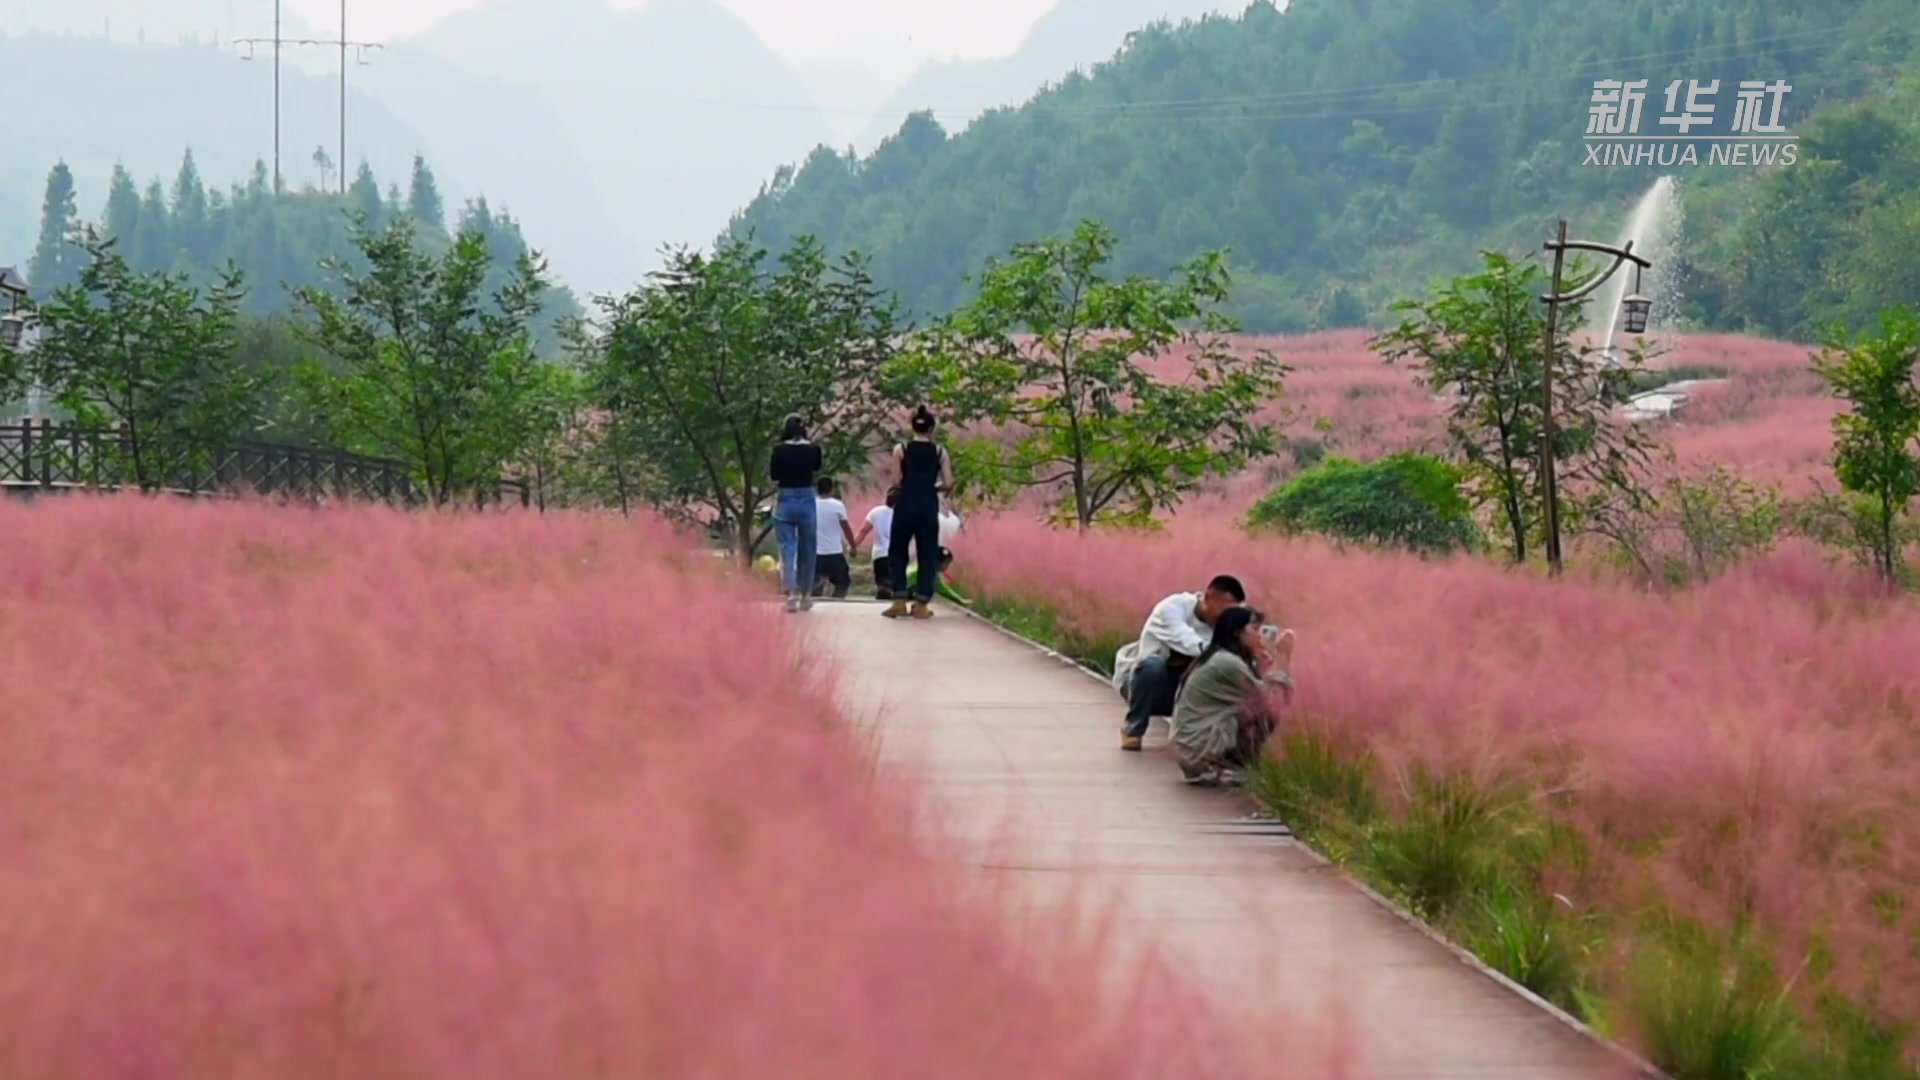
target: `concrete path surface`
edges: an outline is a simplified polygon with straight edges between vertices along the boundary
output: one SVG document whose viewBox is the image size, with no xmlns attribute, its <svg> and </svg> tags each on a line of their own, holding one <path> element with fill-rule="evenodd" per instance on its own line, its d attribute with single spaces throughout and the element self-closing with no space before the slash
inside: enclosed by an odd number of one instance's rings
<svg viewBox="0 0 1920 1080">
<path fill-rule="evenodd" d="M 1334 1014 L 1358 1036 L 1360 1074 L 1389 1078 L 1485 1078 L 1549 1080 L 1623 1076 L 1622 1060 L 1560 1018 L 1473 967 L 1378 904 L 1289 838 L 1208 830 L 1249 812 L 1242 795 L 1182 785 L 1158 722 L 1144 754 L 1119 750 L 1121 703 L 1103 683 L 948 606 L 932 622 L 888 622 L 871 603 L 824 604 L 802 617 L 811 641 L 831 654 L 850 713 L 880 740 L 882 767 L 918 780 L 941 834 L 984 877 L 1026 905 L 1066 904 L 1069 893 L 1093 888 L 1113 906 L 1111 947 L 1121 963 L 1154 952 L 1212 998 L 1219 1018 L 1247 1029 Z M 1311 679 L 1310 651 L 1303 647 L 1300 678 Z"/>
</svg>

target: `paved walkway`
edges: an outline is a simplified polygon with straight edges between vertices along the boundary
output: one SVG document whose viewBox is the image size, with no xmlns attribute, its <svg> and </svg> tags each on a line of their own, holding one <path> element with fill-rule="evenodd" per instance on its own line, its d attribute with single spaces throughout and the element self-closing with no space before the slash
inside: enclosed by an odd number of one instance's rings
<svg viewBox="0 0 1920 1080">
<path fill-rule="evenodd" d="M 1028 905 L 1059 905 L 1092 886 L 1115 904 L 1114 952 L 1122 964 L 1152 949 L 1213 995 L 1221 1017 L 1254 1030 L 1333 1013 L 1360 1036 L 1362 1076 L 1565 1080 L 1622 1076 L 1621 1063 L 1552 1015 L 1471 967 L 1358 891 L 1289 838 L 1206 831 L 1244 816 L 1250 807 L 1235 793 L 1187 788 L 1165 752 L 1160 722 L 1143 755 L 1119 750 L 1120 703 L 1104 684 L 949 607 L 934 622 L 894 624 L 873 604 L 822 604 L 807 618 L 816 641 L 837 653 L 847 706 L 880 739 L 883 768 L 908 771 L 924 784 L 936 826 L 990 882 Z"/>
</svg>

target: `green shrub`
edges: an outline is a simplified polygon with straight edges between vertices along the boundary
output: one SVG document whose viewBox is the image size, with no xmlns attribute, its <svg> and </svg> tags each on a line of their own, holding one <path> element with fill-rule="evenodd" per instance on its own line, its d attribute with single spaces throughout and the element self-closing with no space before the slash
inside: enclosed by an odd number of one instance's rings
<svg viewBox="0 0 1920 1080">
<path fill-rule="evenodd" d="M 1314 314 L 1314 325 L 1316 330 L 1326 330 L 1363 327 L 1368 326 L 1371 314 L 1366 302 L 1357 292 L 1345 285 L 1339 285 L 1319 299 Z"/>
<path fill-rule="evenodd" d="M 1249 518 L 1252 527 L 1322 535 L 1337 539 L 1403 548 L 1425 554 L 1445 554 L 1475 549 L 1481 543 L 1468 501 L 1460 490 L 1460 473 L 1446 462 L 1409 452 L 1366 464 L 1331 456 L 1285 483 L 1256 505 Z"/>
<path fill-rule="evenodd" d="M 1590 922 L 1558 909 L 1560 901 L 1501 879 L 1491 885 L 1463 915 L 1459 932 L 1460 942 L 1487 964 L 1539 996 L 1571 1011 L 1580 1009 L 1582 985 L 1597 934 Z"/>
<path fill-rule="evenodd" d="M 1627 1000 L 1631 1024 L 1651 1057 L 1679 1080 L 1754 1080 L 1774 1076 L 1800 1041 L 1785 989 L 1761 951 L 1751 943 L 1724 941 L 1693 926 L 1674 924 L 1647 936 L 1635 948 Z"/>
<path fill-rule="evenodd" d="M 1613 541 L 1632 568 L 1649 584 L 1677 587 L 1706 581 L 1755 556 L 1768 552 L 1794 520 L 1776 487 L 1754 484 L 1721 465 L 1706 471 L 1668 478 L 1643 500 L 1623 500 L 1612 506 L 1591 507 L 1575 521 L 1575 527 Z"/>
<path fill-rule="evenodd" d="M 1262 805 L 1337 862 L 1352 861 L 1364 829 L 1378 818 L 1378 808 L 1371 782 L 1372 762 L 1343 752 L 1329 740 L 1315 735 L 1293 733 L 1282 736 L 1276 749 L 1265 756 L 1249 777 L 1248 790 Z"/>
<path fill-rule="evenodd" d="M 1018 635 L 1055 651 L 1068 658 L 1101 674 L 1111 676 L 1117 651 L 1133 639 L 1125 635 L 1111 632 L 1089 635 L 1066 626 L 1054 611 L 1045 604 L 987 594 L 974 596 L 973 612 Z M 963 575 L 956 579 L 956 584 L 964 587 L 966 583 Z"/>
<path fill-rule="evenodd" d="M 1370 829 L 1367 869 L 1422 918 L 1439 926 L 1474 897 L 1496 884 L 1512 844 L 1520 805 L 1516 793 L 1496 787 L 1485 787 L 1464 776 L 1436 778 L 1417 772 L 1411 779 L 1411 796 L 1405 816 Z"/>
</svg>

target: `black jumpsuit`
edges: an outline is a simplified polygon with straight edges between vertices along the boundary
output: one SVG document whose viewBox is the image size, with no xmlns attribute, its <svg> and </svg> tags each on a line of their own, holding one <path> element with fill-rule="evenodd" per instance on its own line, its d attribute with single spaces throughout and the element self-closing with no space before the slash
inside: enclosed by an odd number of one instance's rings
<svg viewBox="0 0 1920 1080">
<path fill-rule="evenodd" d="M 915 589 L 918 599 L 930 602 L 937 592 L 939 569 L 940 531 L 939 517 L 940 501 L 939 489 L 945 450 L 931 441 L 913 440 L 905 444 L 902 453 L 902 478 L 895 505 L 888 556 L 894 594 L 903 598 L 907 596 L 908 545 L 914 545 L 919 567 Z"/>
</svg>

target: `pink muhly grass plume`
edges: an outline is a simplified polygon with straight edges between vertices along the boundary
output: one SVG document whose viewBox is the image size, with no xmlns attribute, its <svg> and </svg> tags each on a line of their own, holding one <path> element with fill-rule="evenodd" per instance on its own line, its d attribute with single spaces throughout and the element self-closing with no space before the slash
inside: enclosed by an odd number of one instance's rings
<svg viewBox="0 0 1920 1080">
<path fill-rule="evenodd" d="M 1201 588 L 1216 573 L 1240 575 L 1254 605 L 1298 632 L 1297 693 L 1282 726 L 1318 732 L 1382 762 L 1385 795 L 1412 768 L 1521 782 L 1543 809 L 1579 828 L 1596 854 L 1595 865 L 1567 886 L 1579 907 L 1630 915 L 1653 903 L 1714 927 L 1752 920 L 1775 948 L 1783 978 L 1819 949 L 1831 951 L 1833 966 L 1801 980 L 1798 990 L 1840 989 L 1900 1020 L 1920 1020 L 1920 921 L 1909 898 L 1920 894 L 1920 829 L 1911 808 L 1920 773 L 1920 613 L 1909 600 L 1886 600 L 1869 581 L 1792 546 L 1701 588 L 1665 598 L 1602 582 L 1547 582 L 1485 561 L 1433 561 L 1248 535 L 1223 515 L 1182 516 L 1160 535 L 1054 532 L 1028 520 L 979 518 L 970 524 L 958 577 L 969 595 L 1038 601 L 1087 639 L 1136 633 L 1153 604 L 1172 591 Z"/>
<path fill-rule="evenodd" d="M 1652 372 L 1671 372 L 1674 379 L 1711 380 L 1688 390 L 1690 401 L 1674 420 L 1655 424 L 1683 464 L 1721 463 L 1754 480 L 1783 485 L 1791 495 L 1806 494 L 1813 480 L 1830 472 L 1831 419 L 1838 407 L 1811 368 L 1808 346 L 1728 335 L 1664 335 L 1652 341 L 1659 353 L 1648 364 Z M 1279 424 L 1292 450 L 1337 454 L 1367 460 L 1403 451 L 1439 452 L 1444 444 L 1443 406 L 1408 365 L 1389 366 L 1369 348 L 1369 331 L 1344 330 L 1296 336 L 1245 336 L 1232 339 L 1236 353 L 1266 348 L 1291 366 L 1284 393 L 1268 410 L 1265 418 Z M 1215 491 L 1233 512 L 1241 512 L 1297 468 L 1285 453 L 1276 464 L 1219 484 Z M 1177 378 L 1185 370 L 1185 354 L 1177 350 L 1146 365 L 1162 378 Z"/>
<path fill-rule="evenodd" d="M 1838 407 L 1811 368 L 1808 346 L 1728 335 L 1674 335 L 1652 339 L 1659 352 L 1648 365 L 1651 372 L 1670 372 L 1673 379 L 1717 379 L 1689 389 L 1690 401 L 1674 419 L 1656 424 L 1682 464 L 1726 463 L 1751 480 L 1782 485 L 1790 495 L 1807 494 L 1814 479 L 1830 473 L 1831 419 Z M 1237 514 L 1300 468 L 1295 456 L 1328 453 L 1368 460 L 1404 451 L 1441 452 L 1445 435 L 1443 407 L 1408 365 L 1388 366 L 1369 346 L 1371 331 L 1350 329 L 1302 335 L 1237 335 L 1228 340 L 1231 351 L 1244 356 L 1266 349 L 1291 366 L 1282 394 L 1262 414 L 1284 434 L 1287 450 L 1275 462 L 1212 485 L 1207 494 Z M 1181 346 L 1139 363 L 1157 378 L 1172 381 L 1191 373 L 1191 351 Z M 863 477 L 866 494 L 885 492 L 888 461 L 880 458 Z M 959 434 L 944 418 L 940 438 L 955 439 Z"/>
<path fill-rule="evenodd" d="M 0 1010 L 9 1018 L 0 1074 L 47 1077 L 820 1077 L 1167 1077 L 1232 1075 L 1234 1046 L 1165 972 L 1131 1007 L 1108 1006 L 1097 947 L 1052 949 L 1044 966 L 1025 962 L 989 906 L 966 898 L 957 867 L 921 852 L 909 828 L 914 806 L 897 783 L 871 779 L 822 679 L 809 673 L 780 619 L 719 580 L 698 544 L 659 524 L 553 516 L 410 516 L 369 509 L 305 512 L 246 505 L 198 506 L 125 497 L 0 506 L 10 545 L 8 592 L 0 607 L 0 673 L 13 701 L 0 725 Z"/>
</svg>

